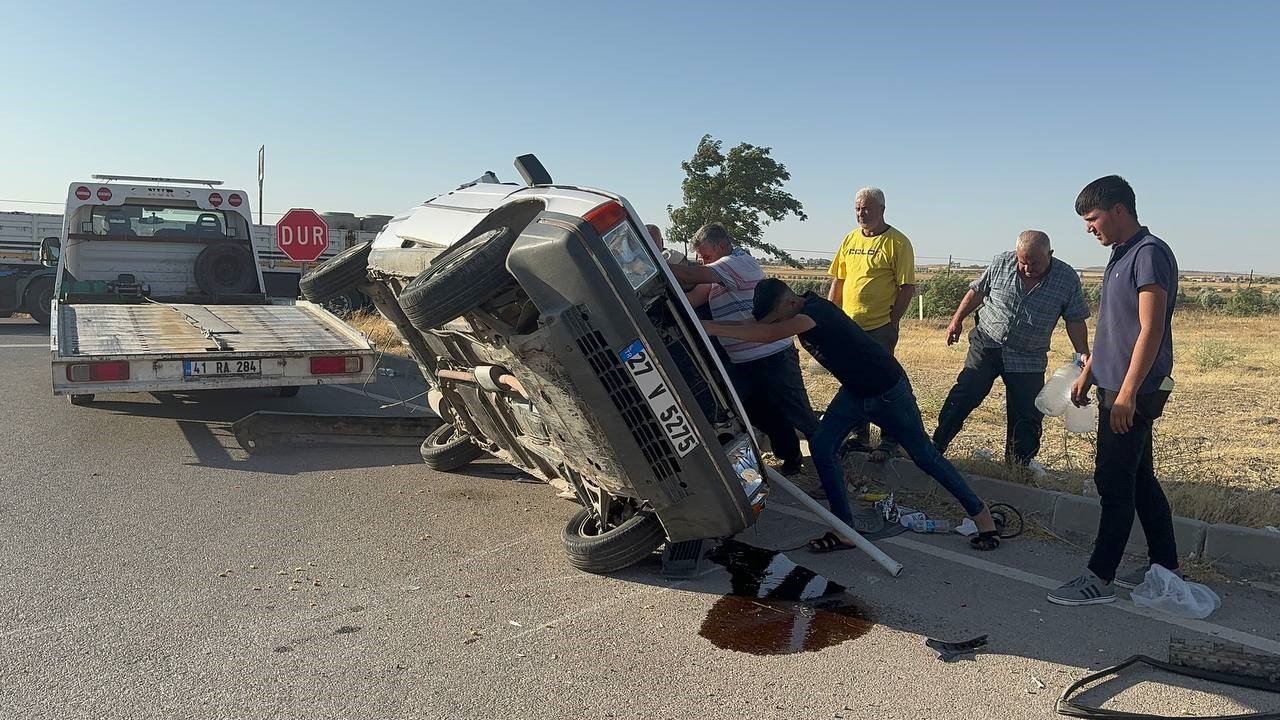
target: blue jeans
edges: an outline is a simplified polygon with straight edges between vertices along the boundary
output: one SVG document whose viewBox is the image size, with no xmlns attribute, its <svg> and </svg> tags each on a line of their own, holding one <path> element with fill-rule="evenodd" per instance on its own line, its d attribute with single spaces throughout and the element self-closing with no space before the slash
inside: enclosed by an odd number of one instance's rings
<svg viewBox="0 0 1280 720">
<path fill-rule="evenodd" d="M 842 387 L 831 402 L 810 441 L 813 461 L 833 513 L 843 521 L 853 524 L 843 472 L 837 454 L 841 443 L 851 430 L 860 423 L 873 422 L 894 438 L 917 465 L 950 492 L 970 516 L 980 513 L 985 507 L 953 465 L 943 457 L 926 434 L 919 409 L 908 379 L 904 376 L 899 383 L 880 395 L 869 398 L 856 397 Z"/>
</svg>

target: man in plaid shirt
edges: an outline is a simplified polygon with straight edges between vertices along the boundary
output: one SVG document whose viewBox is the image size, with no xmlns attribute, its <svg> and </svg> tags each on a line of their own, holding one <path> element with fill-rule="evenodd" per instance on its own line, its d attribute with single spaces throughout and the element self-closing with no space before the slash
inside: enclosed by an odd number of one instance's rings
<svg viewBox="0 0 1280 720">
<path fill-rule="evenodd" d="M 978 280 L 973 282 L 947 328 L 947 345 L 958 342 L 965 318 L 981 306 L 976 325 L 969 335 L 969 349 L 964 366 L 943 405 L 932 441 L 943 452 L 961 429 L 968 416 L 988 395 L 996 378 L 1001 377 L 1006 389 L 1007 424 L 1005 461 L 1025 465 L 1035 457 L 1040 447 L 1043 415 L 1035 406 L 1035 399 L 1043 387 L 1051 336 L 1060 317 L 1065 321 L 1068 336 L 1076 352 L 1086 357 L 1089 352 L 1086 319 L 1089 315 L 1077 273 L 1068 264 L 1053 258 L 1048 234 L 1029 229 L 1020 234 L 1015 251 L 999 254 Z"/>
</svg>

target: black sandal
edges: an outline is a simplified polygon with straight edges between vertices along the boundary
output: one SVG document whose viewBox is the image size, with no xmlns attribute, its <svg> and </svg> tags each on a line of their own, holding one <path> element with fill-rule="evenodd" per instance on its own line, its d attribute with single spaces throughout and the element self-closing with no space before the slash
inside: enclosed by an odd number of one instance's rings
<svg viewBox="0 0 1280 720">
<path fill-rule="evenodd" d="M 855 546 L 846 543 L 834 533 L 829 532 L 820 538 L 810 540 L 807 545 L 810 552 L 817 553 L 827 553 L 850 549 Z"/>
<path fill-rule="evenodd" d="M 969 539 L 972 548 L 982 551 L 988 551 L 993 550 L 999 547 L 1001 543 L 1000 535 L 1000 531 L 984 531 Z"/>
</svg>

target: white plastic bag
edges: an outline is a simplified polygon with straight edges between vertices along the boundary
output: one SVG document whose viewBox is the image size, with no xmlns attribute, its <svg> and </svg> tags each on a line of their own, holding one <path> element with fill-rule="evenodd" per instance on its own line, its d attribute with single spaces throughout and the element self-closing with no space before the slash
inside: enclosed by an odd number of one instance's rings
<svg viewBox="0 0 1280 720">
<path fill-rule="evenodd" d="M 1208 616 L 1218 608 L 1221 602 L 1220 597 L 1205 585 L 1184 580 L 1169 570 L 1158 564 L 1152 564 L 1142 582 L 1132 590 L 1131 598 L 1135 605 L 1151 608 L 1180 617 L 1202 619 Z"/>
</svg>

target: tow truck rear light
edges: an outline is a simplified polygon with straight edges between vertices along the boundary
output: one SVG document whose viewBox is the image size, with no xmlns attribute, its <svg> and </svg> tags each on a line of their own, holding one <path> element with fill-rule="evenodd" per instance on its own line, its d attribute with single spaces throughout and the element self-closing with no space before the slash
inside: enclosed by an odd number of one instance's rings
<svg viewBox="0 0 1280 720">
<path fill-rule="evenodd" d="M 238 207 L 242 204 L 242 199 L 240 195 L 236 194 L 231 194 L 228 199 L 228 203 L 233 207 Z"/>
<path fill-rule="evenodd" d="M 626 217 L 626 209 L 616 201 L 610 201 L 589 211 L 584 215 L 584 219 L 602 236 L 610 229 L 622 222 Z"/>
<path fill-rule="evenodd" d="M 121 381 L 128 380 L 130 376 L 130 369 L 128 361 L 108 361 L 92 363 L 81 363 L 69 365 L 66 370 L 67 379 L 72 382 L 92 382 Z"/>
<path fill-rule="evenodd" d="M 98 199 L 102 202 L 108 202 L 112 197 L 112 193 L 108 187 L 99 187 L 96 194 Z"/>
<path fill-rule="evenodd" d="M 349 374 L 360 372 L 362 368 L 362 358 L 355 356 L 323 356 L 310 358 L 310 372 L 314 375 Z"/>
</svg>

